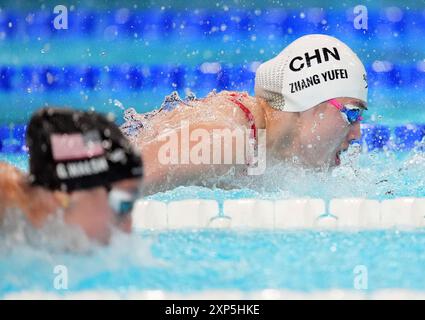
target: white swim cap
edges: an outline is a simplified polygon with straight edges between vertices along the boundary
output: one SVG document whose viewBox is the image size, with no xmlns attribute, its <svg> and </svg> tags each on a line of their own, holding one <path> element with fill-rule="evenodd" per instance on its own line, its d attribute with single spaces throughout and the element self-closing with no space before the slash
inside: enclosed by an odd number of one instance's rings
<svg viewBox="0 0 425 320">
<path fill-rule="evenodd" d="M 367 101 L 367 80 L 365 68 L 355 53 L 345 44 L 336 38 L 325 35 L 314 34 L 301 37 L 290 44 L 276 57 L 260 65 L 256 72 L 255 85 L 255 92 L 256 96 L 263 98 L 274 108 L 282 111 L 293 112 L 301 112 L 310 109 L 319 104 L 332 98 L 345 97 L 360 99 L 365 102 Z"/>
</svg>

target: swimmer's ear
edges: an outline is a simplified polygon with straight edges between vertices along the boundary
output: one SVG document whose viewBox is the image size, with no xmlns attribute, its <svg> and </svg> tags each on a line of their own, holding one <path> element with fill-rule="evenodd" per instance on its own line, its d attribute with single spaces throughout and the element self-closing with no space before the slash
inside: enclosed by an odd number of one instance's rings
<svg viewBox="0 0 425 320">
<path fill-rule="evenodd" d="M 63 209 L 68 209 L 70 205 L 70 195 L 67 193 L 60 191 L 55 191 L 54 190 L 53 195 L 56 200 L 60 205 Z"/>
</svg>

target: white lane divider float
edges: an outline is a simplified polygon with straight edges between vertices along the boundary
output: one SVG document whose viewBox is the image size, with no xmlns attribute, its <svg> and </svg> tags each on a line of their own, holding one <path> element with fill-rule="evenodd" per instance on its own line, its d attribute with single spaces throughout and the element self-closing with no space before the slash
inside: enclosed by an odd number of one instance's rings
<svg viewBox="0 0 425 320">
<path fill-rule="evenodd" d="M 382 202 L 381 207 L 381 223 L 384 228 L 391 228 L 395 227 L 406 228 L 425 227 L 424 218 L 425 212 L 421 209 L 423 209 L 423 203 L 424 199 L 406 198 L 400 198 L 398 199 L 386 200 Z"/>
<path fill-rule="evenodd" d="M 211 219 L 219 215 L 219 210 L 218 203 L 213 200 L 182 200 L 168 203 L 168 229 L 195 228 L 207 228 Z"/>
<path fill-rule="evenodd" d="M 166 228 L 168 223 L 168 219 L 167 204 L 163 202 L 152 200 L 140 200 L 135 203 L 132 214 L 133 226 L 134 229 L 162 229 Z"/>
<path fill-rule="evenodd" d="M 269 229 L 274 227 L 275 223 L 275 216 L 274 212 L 275 208 L 273 201 L 252 199 L 240 199 L 238 200 L 228 200 L 224 201 L 223 208 L 224 214 L 231 219 L 231 227 L 242 228 L 262 228 Z"/>
<path fill-rule="evenodd" d="M 337 218 L 337 227 L 341 229 L 349 228 L 355 228 L 370 229 L 379 228 L 380 224 L 380 202 L 376 200 L 372 200 L 360 198 L 349 198 L 347 199 L 334 199 L 329 202 L 329 209 L 330 213 Z"/>
<path fill-rule="evenodd" d="M 321 215 L 325 214 L 325 202 L 321 199 L 289 199 L 287 200 L 279 200 L 275 201 L 275 228 L 280 229 L 292 229 L 313 228 Z"/>
<path fill-rule="evenodd" d="M 332 199 L 328 204 L 328 208 L 324 199 L 304 199 L 274 200 L 245 199 L 225 200 L 222 206 L 222 214 L 220 214 L 220 207 L 217 201 L 197 199 L 174 201 L 168 203 L 152 200 L 140 200 L 136 203 L 133 213 L 133 229 L 140 230 L 187 229 L 221 228 L 297 230 L 302 229 L 334 229 L 339 230 L 362 229 L 380 229 L 397 228 L 408 229 L 425 227 L 425 198 L 403 198 L 380 201 L 360 198 Z"/>
</svg>

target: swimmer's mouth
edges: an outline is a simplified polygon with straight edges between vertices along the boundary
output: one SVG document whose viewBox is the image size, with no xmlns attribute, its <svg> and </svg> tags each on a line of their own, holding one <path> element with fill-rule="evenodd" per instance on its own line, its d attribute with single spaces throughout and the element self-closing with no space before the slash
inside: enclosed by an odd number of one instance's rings
<svg viewBox="0 0 425 320">
<path fill-rule="evenodd" d="M 338 151 L 335 156 L 335 165 L 338 166 L 341 164 L 341 160 L 340 158 L 342 151 Z"/>
<path fill-rule="evenodd" d="M 345 149 L 341 150 L 340 150 L 336 153 L 335 158 L 335 164 L 336 166 L 340 166 L 341 162 L 341 154 L 346 151 L 347 151 L 347 149 L 343 150 Z"/>
</svg>

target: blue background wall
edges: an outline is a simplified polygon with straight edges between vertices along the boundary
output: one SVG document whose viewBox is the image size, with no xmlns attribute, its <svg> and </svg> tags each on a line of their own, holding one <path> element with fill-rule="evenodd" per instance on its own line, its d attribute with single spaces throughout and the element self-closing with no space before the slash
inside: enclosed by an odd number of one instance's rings
<svg viewBox="0 0 425 320">
<path fill-rule="evenodd" d="M 182 96 L 190 89 L 200 97 L 213 89 L 248 90 L 252 95 L 255 70 L 259 63 L 276 55 L 288 44 L 299 36 L 310 33 L 321 33 L 333 35 L 346 42 L 356 51 L 367 67 L 370 87 L 369 111 L 366 118 L 369 124 L 394 126 L 411 122 L 425 123 L 424 103 L 425 71 L 425 3 L 416 1 L 368 1 L 360 3 L 368 8 L 368 30 L 356 29 L 353 25 L 355 1 L 305 1 L 301 4 L 296 2 L 262 1 L 216 1 L 208 3 L 204 1 L 85 1 L 61 2 L 68 7 L 68 30 L 56 30 L 53 26 L 55 1 L 1 1 L 0 8 L 0 138 L 10 134 L 10 126 L 17 127 L 16 139 L 22 137 L 19 125 L 24 124 L 35 109 L 45 105 L 71 106 L 84 109 L 93 108 L 99 111 L 116 113 L 118 123 L 122 117 L 120 106 L 133 107 L 141 113 L 158 107 L 166 95 L 176 89 Z M 214 73 L 204 73 L 205 69 L 214 69 Z"/>
</svg>

